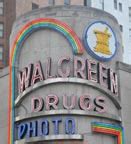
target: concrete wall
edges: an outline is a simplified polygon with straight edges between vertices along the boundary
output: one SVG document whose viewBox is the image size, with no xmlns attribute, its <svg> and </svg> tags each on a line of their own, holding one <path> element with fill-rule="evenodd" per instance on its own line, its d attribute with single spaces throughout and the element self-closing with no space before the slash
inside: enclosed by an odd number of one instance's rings
<svg viewBox="0 0 131 144">
<path fill-rule="evenodd" d="M 49 0 L 27 0 L 29 1 L 24 0 L 20 1 L 21 0 L 16 0 L 16 17 L 18 17 L 32 10 L 32 3 L 38 4 L 39 7 L 42 8 L 40 7 L 45 7 L 50 5 L 49 2 Z M 83 0 L 71 0 L 70 3 L 72 5 L 83 5 L 84 1 L 83 3 Z M 55 5 L 64 5 L 64 0 L 55 0 Z"/>
<path fill-rule="evenodd" d="M 126 144 L 130 144 L 131 142 L 130 134 L 131 130 L 131 102 L 130 104 L 131 98 L 131 85 L 130 87 L 131 79 L 131 65 L 129 65 L 122 63 L 118 63 L 119 80 L 120 82 L 120 93 L 121 97 L 122 111 L 122 118 L 123 122 L 122 123 L 125 129 L 125 136 Z"/>
<path fill-rule="evenodd" d="M 7 139 L 8 129 L 8 98 L 9 82 L 9 75 L 8 68 L 6 68 L 1 71 L 3 72 L 0 72 L 0 139 L 2 144 L 7 144 L 7 141 L 8 137 Z"/>
<path fill-rule="evenodd" d="M 19 17 L 20 15 L 24 15 L 23 14 L 28 12 L 32 10 L 32 3 L 36 3 L 37 4 L 41 6 L 39 7 L 47 6 L 48 4 L 48 0 L 27 0 L 29 1 L 24 0 L 22 1 L 16 0 L 16 17 Z"/>
</svg>

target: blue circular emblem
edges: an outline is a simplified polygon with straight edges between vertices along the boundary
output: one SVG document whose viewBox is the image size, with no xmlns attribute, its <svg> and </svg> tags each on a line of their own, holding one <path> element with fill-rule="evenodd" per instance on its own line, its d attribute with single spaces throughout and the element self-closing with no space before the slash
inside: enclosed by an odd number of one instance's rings
<svg viewBox="0 0 131 144">
<path fill-rule="evenodd" d="M 110 60 L 115 56 L 117 49 L 117 42 L 115 34 L 110 25 L 103 21 L 95 21 L 95 22 L 89 25 L 86 29 L 83 36 L 84 44 L 87 51 L 91 56 L 100 61 L 102 61 L 106 62 Z"/>
</svg>

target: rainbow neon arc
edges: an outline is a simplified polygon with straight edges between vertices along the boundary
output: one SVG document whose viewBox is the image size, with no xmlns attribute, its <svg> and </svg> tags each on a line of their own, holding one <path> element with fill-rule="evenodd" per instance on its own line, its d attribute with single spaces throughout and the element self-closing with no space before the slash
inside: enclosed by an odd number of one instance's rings
<svg viewBox="0 0 131 144">
<path fill-rule="evenodd" d="M 22 45 L 29 36 L 34 32 L 40 29 L 49 29 L 54 30 L 58 32 L 64 36 L 67 39 L 73 50 L 73 54 L 83 54 L 84 49 L 80 40 L 77 35 L 72 28 L 65 23 L 55 19 L 51 18 L 38 18 L 27 23 L 18 33 L 11 48 L 10 57 L 10 63 L 9 61 L 10 67 L 10 73 L 9 90 L 9 99 L 8 116 L 8 144 L 14 144 L 14 130 L 15 114 L 14 110 L 15 96 L 15 69 L 14 67 L 17 55 L 18 55 L 18 51 L 19 51 Z"/>
<path fill-rule="evenodd" d="M 73 49 L 73 53 L 76 54 L 83 54 L 84 49 L 80 40 L 77 35 L 72 28 L 65 23 L 55 19 L 51 18 L 41 18 L 33 20 L 28 23 L 21 29 L 16 38 L 13 44 L 13 46 L 11 56 L 11 60 L 12 62 L 15 56 L 13 55 L 16 55 L 18 49 L 25 40 L 26 38 L 27 40 L 27 37 L 35 31 L 39 29 L 51 29 L 56 31 L 65 36 L 65 37 L 69 42 Z"/>
<path fill-rule="evenodd" d="M 111 124 L 107 123 L 97 122 L 93 122 L 91 123 L 92 129 L 93 132 L 105 134 L 115 136 L 117 137 L 117 144 L 125 144 L 124 134 L 124 130 L 122 126 L 118 125 Z"/>
</svg>

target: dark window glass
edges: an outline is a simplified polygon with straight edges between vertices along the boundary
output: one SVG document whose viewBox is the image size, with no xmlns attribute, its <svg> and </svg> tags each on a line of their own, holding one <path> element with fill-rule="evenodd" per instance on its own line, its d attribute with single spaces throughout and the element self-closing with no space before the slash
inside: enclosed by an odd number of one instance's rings
<svg viewBox="0 0 131 144">
<path fill-rule="evenodd" d="M 117 0 L 114 0 L 114 7 L 117 11 Z"/>
<path fill-rule="evenodd" d="M 92 0 L 84 0 L 84 5 L 87 6 L 91 7 L 92 5 Z"/>
<path fill-rule="evenodd" d="M 4 37 L 3 36 L 4 31 L 4 27 L 3 23 L 0 23 L 0 38 Z"/>
<path fill-rule="evenodd" d="M 55 0 L 50 0 L 48 1 L 49 5 L 55 5 Z"/>
<path fill-rule="evenodd" d="M 3 46 L 0 46 L 0 60 L 4 59 L 3 58 Z"/>
<path fill-rule="evenodd" d="M 123 27 L 124 26 L 120 25 L 120 31 L 123 32 Z"/>
<path fill-rule="evenodd" d="M 84 6 L 87 6 L 87 0 L 84 0 Z"/>
<path fill-rule="evenodd" d="M 131 7 L 129 7 L 129 22 L 131 22 Z"/>
<path fill-rule="evenodd" d="M 131 40 L 131 29 L 129 29 L 129 37 Z"/>
<path fill-rule="evenodd" d="M 40 8 L 39 7 L 39 5 L 35 3 L 32 3 L 32 10 Z"/>
<path fill-rule="evenodd" d="M 122 3 L 119 3 L 119 11 L 123 12 L 122 11 Z"/>
</svg>

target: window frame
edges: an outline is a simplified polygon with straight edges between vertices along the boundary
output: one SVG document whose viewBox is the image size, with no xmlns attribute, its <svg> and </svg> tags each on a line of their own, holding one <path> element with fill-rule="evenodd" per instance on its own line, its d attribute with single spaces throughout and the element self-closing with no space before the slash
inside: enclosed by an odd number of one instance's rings
<svg viewBox="0 0 131 144">
<path fill-rule="evenodd" d="M 2 22 L 0 22 L 0 26 L 2 23 L 3 27 L 3 28 L 2 36 L 0 36 L 0 39 L 4 38 L 4 23 Z M 2 30 L 2 29 L 0 29 L 1 32 Z"/>
<path fill-rule="evenodd" d="M 48 0 L 48 4 L 52 6 L 56 5 L 55 4 L 55 0 Z"/>
<path fill-rule="evenodd" d="M 4 2 L 2 1 L 0 1 L 0 3 L 3 3 L 3 7 L 0 7 L 0 8 L 2 11 L 2 13 L 0 13 L 0 16 L 3 16 L 4 14 Z"/>
</svg>

